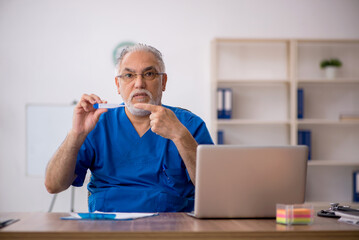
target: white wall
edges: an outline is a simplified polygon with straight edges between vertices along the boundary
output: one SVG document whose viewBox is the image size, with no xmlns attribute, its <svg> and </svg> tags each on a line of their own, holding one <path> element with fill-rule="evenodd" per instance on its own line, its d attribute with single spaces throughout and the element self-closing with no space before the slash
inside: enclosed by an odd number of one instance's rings
<svg viewBox="0 0 359 240">
<path fill-rule="evenodd" d="M 79 99 L 82 93 L 95 93 L 111 102 L 121 101 L 115 90 L 113 74 L 112 51 L 119 42 L 129 40 L 153 45 L 163 52 L 169 78 L 168 87 L 163 100 L 165 104 L 185 107 L 202 117 L 209 126 L 210 112 L 209 99 L 210 83 L 210 41 L 217 37 L 250 38 L 359 38 L 359 1 L 355 0 L 180 0 L 133 0 L 129 1 L 113 0 L 0 0 L 0 170 L 0 211 L 47 211 L 52 197 L 46 191 L 43 184 L 43 177 L 30 177 L 26 175 L 26 162 L 25 105 L 29 103 L 57 103 L 66 104 Z M 75 211 L 87 211 L 86 188 L 76 189 L 76 198 Z M 54 211 L 69 211 L 69 190 L 59 195 Z"/>
</svg>

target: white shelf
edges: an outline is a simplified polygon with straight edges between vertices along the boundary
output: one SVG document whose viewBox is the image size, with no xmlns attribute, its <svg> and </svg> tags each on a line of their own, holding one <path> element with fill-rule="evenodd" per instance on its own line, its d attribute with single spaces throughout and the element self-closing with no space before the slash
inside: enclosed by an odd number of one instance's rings
<svg viewBox="0 0 359 240">
<path fill-rule="evenodd" d="M 305 119 L 301 120 L 297 120 L 296 123 L 299 125 L 359 125 L 359 119 L 358 121 L 354 120 L 335 120 L 317 119 Z"/>
<path fill-rule="evenodd" d="M 216 142 L 217 131 L 223 132 L 224 144 L 259 145 L 297 145 L 298 137 L 298 130 L 305 129 L 311 131 L 311 156 L 312 160 L 308 161 L 307 184 L 307 192 L 306 201 L 329 201 L 350 202 L 352 193 L 351 183 L 353 171 L 359 169 L 359 121 L 353 120 L 340 120 L 338 116 L 359 113 L 359 40 L 355 40 L 271 39 L 215 39 L 212 45 L 212 87 L 211 104 L 212 108 L 211 117 L 212 121 L 211 134 Z M 217 119 L 218 93 L 217 88 L 232 88 L 232 119 Z M 330 58 L 339 58 L 343 64 L 337 72 L 337 79 L 326 79 L 324 70 L 320 68 L 320 61 Z M 297 112 L 298 88 L 302 88 L 304 95 L 304 119 L 297 119 Z"/>
<path fill-rule="evenodd" d="M 286 124 L 290 124 L 290 121 L 284 120 L 272 120 L 274 121 L 268 120 L 257 120 L 233 119 L 218 119 L 217 122 L 217 124 L 222 125 L 277 125 Z"/>
<path fill-rule="evenodd" d="M 289 84 L 290 82 L 289 80 L 285 79 L 246 79 L 218 79 L 218 84 L 257 84 Z"/>
<path fill-rule="evenodd" d="M 329 80 L 331 79 L 317 78 L 314 78 L 310 79 L 299 79 L 297 80 L 298 84 L 359 84 L 359 78 L 340 78 Z"/>
<path fill-rule="evenodd" d="M 341 166 L 346 167 L 344 166 L 353 167 L 359 167 L 359 159 L 356 161 L 349 161 L 331 160 L 318 160 L 314 159 L 308 161 L 308 166 L 335 166 L 339 167 Z"/>
</svg>

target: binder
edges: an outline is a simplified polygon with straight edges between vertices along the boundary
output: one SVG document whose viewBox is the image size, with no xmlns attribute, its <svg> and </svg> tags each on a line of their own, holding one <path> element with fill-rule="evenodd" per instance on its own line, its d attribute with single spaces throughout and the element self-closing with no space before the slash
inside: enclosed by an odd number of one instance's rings
<svg viewBox="0 0 359 240">
<path fill-rule="evenodd" d="M 217 144 L 219 145 L 224 144 L 224 134 L 223 130 L 218 130 L 217 133 Z"/>
<path fill-rule="evenodd" d="M 304 117 L 304 90 L 301 88 L 300 87 L 297 91 L 297 118 L 299 119 L 303 119 Z"/>
<path fill-rule="evenodd" d="M 224 90 L 224 118 L 229 119 L 232 117 L 232 89 L 228 88 L 227 88 L 225 89 Z"/>
<path fill-rule="evenodd" d="M 298 130 L 298 145 L 304 145 L 308 146 L 308 160 L 311 160 L 311 153 L 312 149 L 311 148 L 311 131 L 309 130 Z"/>
<path fill-rule="evenodd" d="M 354 173 L 353 171 L 353 202 L 359 202 L 359 171 L 355 171 Z"/>
<path fill-rule="evenodd" d="M 305 142 L 304 142 L 308 147 L 308 160 L 311 160 L 311 151 L 312 153 L 311 148 L 311 131 L 307 130 L 309 131 L 305 131 L 305 138 L 304 136 Z"/>
<path fill-rule="evenodd" d="M 218 119 L 228 119 L 232 118 L 232 89 L 230 88 L 218 88 L 217 91 L 217 115 Z"/>
<path fill-rule="evenodd" d="M 219 119 L 223 118 L 224 114 L 224 92 L 222 88 L 218 88 L 217 91 L 217 118 Z"/>
</svg>

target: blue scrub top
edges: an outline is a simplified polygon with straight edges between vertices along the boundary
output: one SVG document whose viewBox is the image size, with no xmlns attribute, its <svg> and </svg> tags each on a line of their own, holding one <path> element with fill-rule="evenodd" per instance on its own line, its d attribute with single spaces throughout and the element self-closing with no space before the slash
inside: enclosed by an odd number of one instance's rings
<svg viewBox="0 0 359 240">
<path fill-rule="evenodd" d="M 126 114 L 124 108 L 116 108 L 102 114 L 99 121 L 94 129 L 87 137 L 78 154 L 75 172 L 77 176 L 72 185 L 77 186 L 82 186 L 86 175 L 87 169 L 91 169 L 91 178 L 88 189 L 91 194 L 89 198 L 89 211 L 120 212 L 184 212 L 193 211 L 194 205 L 194 186 L 191 181 L 183 161 L 174 143 L 170 140 L 162 137 L 149 130 L 140 138 Z M 189 111 L 177 108 L 161 105 L 172 110 L 180 121 L 189 131 L 199 144 L 214 144 L 203 120 Z"/>
</svg>

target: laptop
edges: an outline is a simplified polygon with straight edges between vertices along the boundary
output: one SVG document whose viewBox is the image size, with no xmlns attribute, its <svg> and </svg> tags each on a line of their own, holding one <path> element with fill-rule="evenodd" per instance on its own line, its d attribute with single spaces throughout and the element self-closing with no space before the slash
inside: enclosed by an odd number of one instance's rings
<svg viewBox="0 0 359 240">
<path fill-rule="evenodd" d="M 194 212 L 189 215 L 199 218 L 271 218 L 275 217 L 277 203 L 286 204 L 300 204 L 304 202 L 305 198 L 305 192 L 308 152 L 307 146 L 248 146 L 226 145 L 199 145 L 197 151 L 195 202 Z"/>
</svg>

